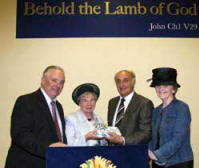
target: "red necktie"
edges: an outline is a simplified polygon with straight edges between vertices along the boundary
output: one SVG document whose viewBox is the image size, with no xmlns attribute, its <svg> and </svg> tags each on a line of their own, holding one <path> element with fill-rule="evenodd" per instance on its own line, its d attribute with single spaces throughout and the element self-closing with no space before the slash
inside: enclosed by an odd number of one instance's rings
<svg viewBox="0 0 199 168">
<path fill-rule="evenodd" d="M 52 109 L 53 120 L 55 125 L 58 138 L 61 143 L 62 141 L 60 129 L 58 123 L 56 112 L 56 104 L 53 100 L 51 103 Z"/>
</svg>

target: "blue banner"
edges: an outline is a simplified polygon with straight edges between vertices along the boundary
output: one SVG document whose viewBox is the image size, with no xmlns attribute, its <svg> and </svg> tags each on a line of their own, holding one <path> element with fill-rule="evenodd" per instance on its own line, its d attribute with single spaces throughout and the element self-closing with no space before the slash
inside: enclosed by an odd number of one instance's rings
<svg viewBox="0 0 199 168">
<path fill-rule="evenodd" d="M 44 38 L 67 37 L 191 37 L 195 38 L 199 37 L 199 5 L 198 0 L 163 0 L 159 1 L 149 0 L 17 0 L 17 19 L 16 38 Z"/>
<path fill-rule="evenodd" d="M 147 146 L 143 146 L 139 145 L 140 146 L 111 146 L 99 147 L 101 146 L 95 147 L 77 147 L 55 148 L 48 148 L 47 153 L 47 168 L 102 168 L 149 168 L 149 166 L 148 151 Z"/>
</svg>

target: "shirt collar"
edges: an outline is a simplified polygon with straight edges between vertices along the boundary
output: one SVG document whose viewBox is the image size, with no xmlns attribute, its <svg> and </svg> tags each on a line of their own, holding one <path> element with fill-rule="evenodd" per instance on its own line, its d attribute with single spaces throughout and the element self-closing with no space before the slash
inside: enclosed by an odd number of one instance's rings
<svg viewBox="0 0 199 168">
<path fill-rule="evenodd" d="M 133 90 L 130 94 L 123 98 L 125 99 L 125 103 L 129 103 L 133 96 L 135 92 Z M 120 95 L 120 102 L 122 98 Z"/>
<path fill-rule="evenodd" d="M 54 101 L 56 102 L 56 98 L 52 100 L 45 91 L 42 87 L 40 89 L 45 98 L 45 99 L 47 102 L 49 106 L 53 100 Z"/>
<path fill-rule="evenodd" d="M 124 104 L 125 110 L 124 108 L 125 112 L 127 108 L 135 92 L 133 90 L 130 94 L 123 98 L 125 99 Z M 119 102 L 121 102 L 122 97 L 120 95 L 120 101 Z M 118 104 L 119 107 L 119 103 Z"/>
</svg>

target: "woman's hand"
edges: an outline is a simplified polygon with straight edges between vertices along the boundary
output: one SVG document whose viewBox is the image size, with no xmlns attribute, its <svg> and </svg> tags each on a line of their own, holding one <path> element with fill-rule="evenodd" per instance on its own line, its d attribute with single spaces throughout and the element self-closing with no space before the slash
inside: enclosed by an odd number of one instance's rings
<svg viewBox="0 0 199 168">
<path fill-rule="evenodd" d="M 95 140 L 99 140 L 103 138 L 100 138 L 96 135 L 97 129 L 95 129 L 89 132 L 85 135 L 86 140 L 92 140 L 90 139 Z"/>
<path fill-rule="evenodd" d="M 151 150 L 148 150 L 148 155 L 151 160 L 157 160 L 156 156 L 155 156 Z"/>
</svg>

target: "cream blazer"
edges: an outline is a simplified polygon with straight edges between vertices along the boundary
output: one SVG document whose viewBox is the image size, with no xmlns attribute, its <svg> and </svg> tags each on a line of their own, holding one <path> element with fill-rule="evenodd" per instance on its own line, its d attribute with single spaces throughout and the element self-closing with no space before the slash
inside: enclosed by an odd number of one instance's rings
<svg viewBox="0 0 199 168">
<path fill-rule="evenodd" d="M 85 135 L 89 132 L 95 129 L 95 127 L 93 123 L 88 121 L 86 117 L 83 112 L 80 109 L 78 110 L 67 117 L 66 118 L 66 130 L 67 142 L 69 146 L 88 146 L 107 145 L 107 141 L 105 140 L 87 140 L 85 139 Z M 96 114 L 92 114 L 94 115 L 94 123 L 103 123 L 103 122 Z"/>
</svg>

